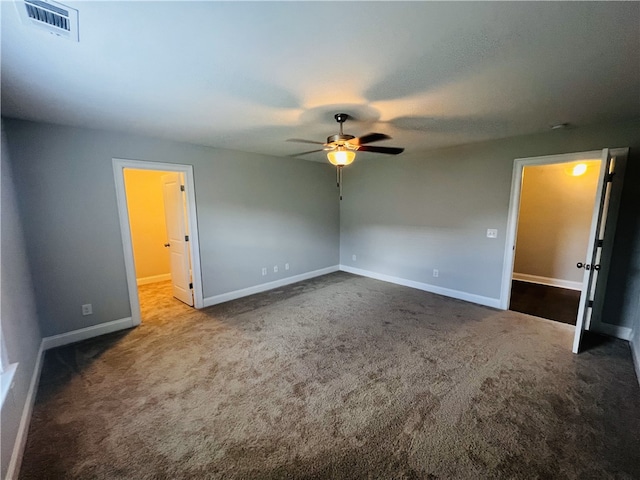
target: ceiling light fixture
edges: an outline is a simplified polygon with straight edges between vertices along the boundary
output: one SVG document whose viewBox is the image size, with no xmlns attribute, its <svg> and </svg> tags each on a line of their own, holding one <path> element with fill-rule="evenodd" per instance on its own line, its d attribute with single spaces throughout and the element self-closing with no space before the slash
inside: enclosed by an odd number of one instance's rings
<svg viewBox="0 0 640 480">
<path fill-rule="evenodd" d="M 587 169 L 587 165 L 583 163 L 580 163 L 575 165 L 572 169 L 572 175 L 575 176 L 579 176 L 583 175 L 586 171 Z"/>
<path fill-rule="evenodd" d="M 339 113 L 333 116 L 340 126 L 339 133 L 328 137 L 326 143 L 312 140 L 298 139 L 288 139 L 287 141 L 316 144 L 324 146 L 323 150 L 315 150 L 304 152 L 300 155 L 313 153 L 322 151 L 326 151 L 329 162 L 336 167 L 337 177 L 337 185 L 340 190 L 340 200 L 342 200 L 342 168 L 354 162 L 356 155 L 356 151 L 361 151 L 395 155 L 402 153 L 405 148 L 393 147 L 381 147 L 367 145 L 371 143 L 392 138 L 387 135 L 379 133 L 370 133 L 366 135 L 358 137 L 349 134 L 345 134 L 343 130 L 343 124 L 350 116 L 345 113 Z"/>
<path fill-rule="evenodd" d="M 340 145 L 334 150 L 329 151 L 327 155 L 329 162 L 334 165 L 340 167 L 345 166 L 351 164 L 354 160 L 356 156 L 355 151 L 349 149 L 342 145 Z"/>
</svg>

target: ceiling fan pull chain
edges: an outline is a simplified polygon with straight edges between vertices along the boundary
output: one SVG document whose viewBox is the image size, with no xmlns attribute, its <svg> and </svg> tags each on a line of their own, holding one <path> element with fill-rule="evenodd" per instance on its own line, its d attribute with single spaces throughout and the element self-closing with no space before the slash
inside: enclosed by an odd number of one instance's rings
<svg viewBox="0 0 640 480">
<path fill-rule="evenodd" d="M 340 166 L 338 167 L 339 181 L 340 197 L 340 201 L 342 201 L 343 195 L 343 170 L 342 166 Z"/>
</svg>

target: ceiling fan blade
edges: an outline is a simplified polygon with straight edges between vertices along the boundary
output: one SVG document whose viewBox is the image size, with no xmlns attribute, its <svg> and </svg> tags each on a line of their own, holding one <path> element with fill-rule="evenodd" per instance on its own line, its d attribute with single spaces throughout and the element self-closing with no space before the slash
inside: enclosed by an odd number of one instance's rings
<svg viewBox="0 0 640 480">
<path fill-rule="evenodd" d="M 358 147 L 358 151 L 362 151 L 369 152 L 386 154 L 395 155 L 402 153 L 404 150 L 404 148 L 394 147 L 388 147 L 368 146 L 364 145 Z"/>
<path fill-rule="evenodd" d="M 356 145 L 361 145 L 374 142 L 391 139 L 391 137 L 385 134 L 377 133 L 369 133 L 369 134 L 349 140 L 349 143 Z"/>
<path fill-rule="evenodd" d="M 325 145 L 325 143 L 323 142 L 314 141 L 310 140 L 300 139 L 292 138 L 294 139 L 288 139 L 285 141 L 290 142 L 305 143 L 314 144 Z"/>
<path fill-rule="evenodd" d="M 295 154 L 290 155 L 291 157 L 295 157 L 312 153 L 321 152 L 325 150 L 323 149 L 318 149 L 316 150 L 308 151 Z"/>
</svg>

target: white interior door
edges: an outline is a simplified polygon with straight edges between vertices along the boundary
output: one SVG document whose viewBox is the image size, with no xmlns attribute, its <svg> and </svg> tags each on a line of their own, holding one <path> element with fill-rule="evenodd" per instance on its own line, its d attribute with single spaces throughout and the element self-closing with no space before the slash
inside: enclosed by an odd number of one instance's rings
<svg viewBox="0 0 640 480">
<path fill-rule="evenodd" d="M 164 203 L 168 242 L 168 246 L 170 253 L 170 263 L 173 292 L 174 297 L 193 307 L 193 294 L 191 276 L 191 264 L 188 245 L 188 227 L 185 209 L 184 186 L 181 173 L 168 173 L 162 177 Z"/>
<path fill-rule="evenodd" d="M 602 159 L 590 232 L 588 246 L 585 259 L 577 264 L 578 268 L 584 268 L 583 282 L 580 299 L 573 345 L 573 353 L 579 353 L 584 330 L 588 327 L 593 313 L 594 300 L 597 292 L 603 289 L 606 282 L 606 276 L 599 277 L 601 253 L 604 242 L 606 226 L 606 218 L 609 206 L 611 187 L 611 179 L 614 172 L 615 162 L 610 153 L 609 149 L 604 149 L 602 153 Z"/>
</svg>

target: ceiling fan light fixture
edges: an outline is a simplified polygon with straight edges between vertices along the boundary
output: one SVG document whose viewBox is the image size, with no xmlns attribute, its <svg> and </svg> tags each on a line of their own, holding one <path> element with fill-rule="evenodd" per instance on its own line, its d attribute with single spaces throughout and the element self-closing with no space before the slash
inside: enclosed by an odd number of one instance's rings
<svg viewBox="0 0 640 480">
<path fill-rule="evenodd" d="M 335 149 L 328 152 L 327 156 L 330 163 L 336 166 L 345 166 L 351 164 L 354 160 L 356 155 L 355 151 L 347 149 L 343 146 L 340 146 Z"/>
</svg>

